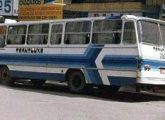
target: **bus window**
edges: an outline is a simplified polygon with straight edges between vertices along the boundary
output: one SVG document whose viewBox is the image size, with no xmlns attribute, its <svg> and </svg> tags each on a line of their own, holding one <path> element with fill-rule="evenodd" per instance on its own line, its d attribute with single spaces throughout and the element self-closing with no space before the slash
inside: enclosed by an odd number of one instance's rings
<svg viewBox="0 0 165 120">
<path fill-rule="evenodd" d="M 62 37 L 63 25 L 61 24 L 57 24 L 59 25 L 53 25 L 52 27 L 51 34 L 50 43 L 53 44 L 60 44 L 62 39 Z"/>
<path fill-rule="evenodd" d="M 160 45 L 161 45 L 161 41 L 160 36 L 159 28 L 157 23 L 145 21 L 139 21 L 138 23 L 139 27 L 138 25 L 139 30 L 139 34 L 140 42 L 147 44 Z"/>
<path fill-rule="evenodd" d="M 36 45 L 42 45 L 47 44 L 48 40 L 49 26 L 49 24 L 37 24 L 33 25 L 29 25 L 28 37 L 27 44 Z"/>
<path fill-rule="evenodd" d="M 121 36 L 122 22 L 121 20 L 97 20 L 99 21 L 94 21 L 93 32 L 93 38 L 92 43 L 97 44 L 120 44 L 121 40 Z"/>
<path fill-rule="evenodd" d="M 18 26 L 10 26 L 8 27 L 8 31 L 7 44 L 10 45 L 21 45 L 25 43 L 26 29 L 27 28 L 26 25 L 20 25 Z"/>
<path fill-rule="evenodd" d="M 165 46 L 165 25 L 160 25 L 161 34 L 162 38 L 163 46 Z"/>
<path fill-rule="evenodd" d="M 136 36 L 134 24 L 133 22 L 126 22 L 124 26 L 123 40 L 123 43 L 126 44 L 135 44 L 136 42 Z"/>
<path fill-rule="evenodd" d="M 89 21 L 85 21 L 81 22 L 68 22 L 66 25 L 65 36 L 64 43 L 67 44 L 88 44 L 90 40 L 91 23 L 90 21 Z"/>
<path fill-rule="evenodd" d="M 0 26 L 0 48 L 3 48 L 5 45 L 5 41 L 6 29 L 7 29 L 6 26 Z"/>
</svg>

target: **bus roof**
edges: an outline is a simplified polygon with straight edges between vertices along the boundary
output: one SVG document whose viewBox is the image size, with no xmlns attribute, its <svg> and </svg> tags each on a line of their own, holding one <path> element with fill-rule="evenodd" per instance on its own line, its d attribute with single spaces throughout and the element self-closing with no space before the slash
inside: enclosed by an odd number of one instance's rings
<svg viewBox="0 0 165 120">
<path fill-rule="evenodd" d="M 105 19 L 110 20 L 114 20 L 114 19 L 118 20 L 122 18 L 119 16 L 109 16 L 107 17 L 93 17 L 81 18 L 67 19 L 52 20 L 48 20 L 38 21 L 22 21 L 15 23 L 8 23 L 4 24 L 6 23 L 0 24 L 1 25 L 15 25 L 28 24 L 32 24 L 47 23 L 58 23 L 72 21 L 82 21 L 97 20 L 103 20 Z"/>
<path fill-rule="evenodd" d="M 129 20 L 133 20 L 137 21 L 140 20 L 144 20 L 158 23 L 164 23 L 165 25 L 165 22 L 161 20 L 157 19 L 150 18 L 146 17 L 139 16 L 129 15 L 126 15 L 122 16 L 122 19 Z"/>
<path fill-rule="evenodd" d="M 157 19 L 155 19 L 144 17 L 137 16 L 131 15 L 123 15 L 122 17 L 118 16 L 114 16 L 100 17 L 94 17 L 80 18 L 68 19 L 52 20 L 35 21 L 22 21 L 15 23 L 4 23 L 0 24 L 1 26 L 4 25 L 14 25 L 29 24 L 33 24 L 48 23 L 58 23 L 72 21 L 82 21 L 97 20 L 105 20 L 103 19 L 110 20 L 115 20 L 113 19 L 118 20 L 122 19 L 125 20 L 123 19 L 128 20 L 132 20 L 136 21 L 140 20 L 144 20 L 160 23 L 165 23 L 165 22 Z"/>
</svg>

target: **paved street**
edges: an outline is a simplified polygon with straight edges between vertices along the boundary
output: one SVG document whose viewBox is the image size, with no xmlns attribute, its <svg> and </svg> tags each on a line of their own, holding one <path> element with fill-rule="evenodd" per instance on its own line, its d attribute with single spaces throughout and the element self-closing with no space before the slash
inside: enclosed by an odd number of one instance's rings
<svg viewBox="0 0 165 120">
<path fill-rule="evenodd" d="M 165 120 L 165 97 L 158 96 L 139 93 L 138 94 L 125 92 L 120 92 L 116 94 L 108 95 L 100 95 L 99 92 L 95 91 L 87 95 L 83 95 L 71 94 L 65 86 L 53 85 L 48 85 L 41 88 L 35 88 L 30 85 L 17 85 L 12 88 L 9 88 L 4 86 L 0 86 L 0 120 Z"/>
</svg>

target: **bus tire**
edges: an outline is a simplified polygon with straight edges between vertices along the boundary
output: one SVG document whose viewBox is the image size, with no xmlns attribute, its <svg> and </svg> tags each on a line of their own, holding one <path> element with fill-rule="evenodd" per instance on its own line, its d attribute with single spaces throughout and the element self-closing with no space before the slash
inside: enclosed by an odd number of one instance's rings
<svg viewBox="0 0 165 120">
<path fill-rule="evenodd" d="M 0 82 L 5 85 L 10 86 L 14 85 L 15 80 L 11 78 L 10 71 L 7 66 L 2 66 L 0 69 Z"/>
<path fill-rule="evenodd" d="M 75 71 L 70 72 L 67 77 L 67 82 L 69 90 L 74 93 L 84 93 L 86 89 L 86 85 L 85 78 L 82 72 L 78 70 L 73 70 Z"/>
<path fill-rule="evenodd" d="M 31 79 L 32 84 L 37 87 L 39 87 L 43 85 L 44 83 L 45 85 L 46 80 L 35 79 Z"/>
</svg>

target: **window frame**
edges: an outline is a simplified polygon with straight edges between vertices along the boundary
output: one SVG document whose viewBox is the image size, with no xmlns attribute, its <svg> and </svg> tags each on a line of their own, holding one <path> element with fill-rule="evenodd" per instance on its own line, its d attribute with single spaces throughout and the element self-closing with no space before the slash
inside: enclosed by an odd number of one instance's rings
<svg viewBox="0 0 165 120">
<path fill-rule="evenodd" d="M 77 46 L 84 47 L 88 46 L 91 42 L 91 37 L 93 24 L 93 20 L 87 20 L 89 19 L 85 20 L 81 20 L 69 21 L 65 22 L 65 26 L 64 29 L 65 27 L 64 31 L 63 44 L 63 45 L 68 46 L 74 46 L 72 47 Z M 71 34 L 72 33 L 76 33 L 71 35 L 74 35 L 79 33 L 88 34 L 89 33 L 89 42 L 86 44 L 66 44 L 65 41 L 66 30 L 66 26 L 68 22 L 90 22 L 91 25 L 90 28 L 89 32 L 67 32 L 67 33 Z"/>
<path fill-rule="evenodd" d="M 49 42 L 48 40 L 49 47 L 56 47 L 61 46 L 64 42 L 64 37 L 65 27 L 65 23 L 64 22 L 58 23 L 59 22 L 55 23 L 51 23 L 50 25 L 50 29 L 49 33 L 50 31 L 49 36 Z M 53 25 L 62 25 L 62 34 L 61 32 L 62 36 L 61 35 L 62 39 L 61 37 L 61 43 L 59 44 L 51 44 L 51 40 L 52 30 Z"/>
<path fill-rule="evenodd" d="M 121 42 L 123 46 L 137 46 L 137 45 L 139 42 L 138 43 L 139 39 L 140 41 L 139 36 L 137 32 L 137 25 L 135 21 L 131 20 L 126 20 L 128 21 L 123 21 L 122 29 L 122 33 Z M 125 44 L 124 41 L 124 32 L 125 28 L 124 30 L 125 26 L 125 22 L 126 24 L 128 22 L 132 22 L 134 25 L 135 34 L 136 42 L 133 44 Z"/>
<path fill-rule="evenodd" d="M 46 23 L 42 22 L 44 23 L 32 23 L 28 24 L 28 27 L 26 41 L 26 46 L 29 47 L 43 47 L 41 48 L 48 47 L 49 46 L 50 36 L 50 27 L 51 23 L 49 22 L 44 22 Z M 29 29 L 30 25 L 41 25 L 42 24 L 48 24 L 49 26 L 48 31 L 48 35 L 47 44 L 28 44 L 28 43 Z M 45 34 L 45 33 L 44 32 L 44 34 Z M 34 33 L 34 35 L 35 35 L 35 34 Z"/>
<path fill-rule="evenodd" d="M 11 24 L 6 26 L 7 27 L 6 38 L 5 43 L 6 47 L 12 47 L 10 48 L 15 47 L 19 47 L 26 46 L 26 39 L 28 27 L 28 24 L 12 24 L 14 25 Z M 8 34 L 9 36 L 8 32 L 10 32 L 8 30 L 10 26 L 26 26 L 25 39 L 25 40 L 24 44 L 7 44 L 8 38 Z"/>
<path fill-rule="evenodd" d="M 105 19 L 97 19 L 93 21 L 92 35 L 92 38 L 91 43 L 96 45 L 100 45 L 113 46 L 120 46 L 122 43 L 122 34 L 123 20 L 121 19 L 107 19 L 109 21 L 121 21 L 122 25 L 121 26 L 121 30 L 117 30 L 113 31 L 114 30 L 109 31 L 105 31 L 97 32 L 99 31 L 95 32 L 94 31 L 94 22 L 96 21 L 100 21 L 107 20 Z M 93 36 L 95 34 L 100 34 L 98 33 L 103 34 L 109 34 L 107 33 L 111 34 L 115 34 L 116 33 L 120 34 L 120 43 L 117 44 L 113 43 L 107 43 L 109 44 L 105 43 L 105 44 L 94 43 Z"/>
<path fill-rule="evenodd" d="M 165 23 L 157 23 L 159 28 L 160 38 L 161 42 L 161 46 L 165 47 L 165 43 L 164 45 L 165 41 L 163 43 L 163 36 L 161 28 L 161 26 L 165 26 Z"/>
<path fill-rule="evenodd" d="M 138 20 L 137 22 L 138 30 L 139 44 L 149 45 L 154 46 L 156 45 L 152 43 L 150 43 L 142 42 L 142 37 L 139 32 L 139 22 L 142 21 L 153 23 L 158 25 L 157 26 L 159 30 L 160 44 L 162 44 L 158 46 L 163 46 L 163 45 L 162 41 L 163 43 L 162 38 L 160 27 L 160 25 L 161 23 L 148 20 L 140 19 L 142 20 Z"/>
</svg>

